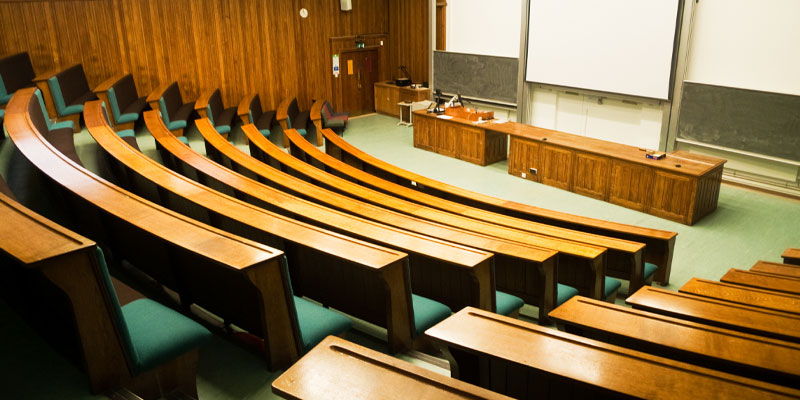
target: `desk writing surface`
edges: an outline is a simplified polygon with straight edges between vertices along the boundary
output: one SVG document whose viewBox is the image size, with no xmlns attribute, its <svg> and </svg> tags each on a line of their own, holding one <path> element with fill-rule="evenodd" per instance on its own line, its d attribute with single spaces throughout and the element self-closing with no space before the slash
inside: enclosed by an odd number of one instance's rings
<svg viewBox="0 0 800 400">
<path fill-rule="evenodd" d="M 793 277 L 800 278 L 800 266 L 789 264 L 768 262 L 764 261 L 759 261 L 749 269 L 750 271 L 761 272 L 769 273 L 779 275 L 783 275 Z"/>
<path fill-rule="evenodd" d="M 706 297 L 763 308 L 800 314 L 800 296 L 756 288 L 695 278 L 693 278 L 682 286 L 679 291 L 683 293 L 687 293 L 699 296 Z"/>
<path fill-rule="evenodd" d="M 505 396 L 431 371 L 333 336 L 328 336 L 272 383 L 273 392 L 283 397 L 293 399 L 432 399 L 511 399 Z"/>
<path fill-rule="evenodd" d="M 755 398 L 793 396 L 800 395 L 799 391 L 744 378 L 736 378 L 728 374 L 604 343 L 476 309 L 467 307 L 426 331 L 427 336 L 451 348 L 525 366 L 537 371 L 612 391 L 618 394 L 641 398 Z M 664 384 L 654 386 L 652 377 L 658 376 Z"/>
<path fill-rule="evenodd" d="M 796 294 L 800 295 L 800 278 L 793 277 L 768 273 L 749 271 L 737 269 L 730 269 L 719 281 L 761 288 L 788 293 Z"/>
</svg>

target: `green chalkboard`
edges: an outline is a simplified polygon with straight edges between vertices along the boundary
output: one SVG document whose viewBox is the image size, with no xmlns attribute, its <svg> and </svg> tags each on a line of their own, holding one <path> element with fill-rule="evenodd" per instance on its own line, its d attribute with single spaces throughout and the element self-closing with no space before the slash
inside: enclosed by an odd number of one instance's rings
<svg viewBox="0 0 800 400">
<path fill-rule="evenodd" d="M 688 82 L 684 82 L 678 126 L 678 137 L 708 144 L 800 162 L 800 96 Z"/>
</svg>

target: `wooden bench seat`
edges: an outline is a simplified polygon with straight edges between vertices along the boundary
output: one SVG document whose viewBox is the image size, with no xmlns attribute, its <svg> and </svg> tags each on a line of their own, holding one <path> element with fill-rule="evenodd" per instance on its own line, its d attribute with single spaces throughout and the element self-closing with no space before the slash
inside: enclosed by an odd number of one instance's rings
<svg viewBox="0 0 800 400">
<path fill-rule="evenodd" d="M 783 275 L 791 277 L 800 278 L 800 266 L 790 264 L 780 263 L 775 263 L 763 261 L 759 261 L 751 267 L 749 271 L 768 273 L 778 275 Z"/>
<path fill-rule="evenodd" d="M 787 248 L 782 254 L 783 261 L 787 264 L 800 265 L 800 249 L 796 248 Z"/>
<path fill-rule="evenodd" d="M 326 173 L 325 168 L 317 165 L 328 180 L 334 180 L 338 183 L 331 184 L 308 174 L 306 179 L 314 180 L 328 188 L 359 198 L 365 201 L 424 219 L 478 233 L 558 251 L 559 255 L 559 283 L 574 287 L 585 296 L 599 299 L 615 297 L 620 284 L 617 280 L 606 277 L 605 271 L 611 267 L 610 256 L 605 244 L 619 246 L 613 243 L 614 239 L 599 237 L 595 238 L 600 244 L 594 245 L 496 224 L 487 219 L 473 219 L 469 211 L 459 212 L 459 205 L 454 204 L 454 210 L 428 206 L 428 202 L 442 200 L 437 198 L 429 199 L 423 204 L 415 203 L 410 193 L 382 193 L 371 188 L 382 185 L 363 171 L 356 170 L 330 157 L 318 150 L 292 130 L 287 130 L 283 133 L 289 140 L 292 155 L 314 166 L 315 161 L 331 167 L 331 173 Z M 624 244 L 631 252 L 626 260 L 631 262 L 631 269 L 639 272 L 638 277 L 643 275 L 642 253 L 644 248 L 643 244 L 626 242 Z M 418 197 L 426 195 L 392 184 L 402 191 L 417 193 Z M 355 179 L 355 183 L 342 178 L 335 178 L 336 173 Z M 615 259 L 615 265 L 623 264 L 622 260 Z M 505 216 L 494 215 L 500 219 Z"/>
<path fill-rule="evenodd" d="M 556 282 L 555 269 L 556 255 L 554 251 L 494 238 L 429 222 L 379 208 L 319 187 L 284 173 L 251 157 L 226 141 L 210 128 L 208 121 L 198 120 L 197 125 L 206 142 L 207 155 L 219 163 L 233 170 L 271 186 L 265 186 L 259 183 L 249 184 L 231 176 L 233 172 L 223 173 L 209 168 L 208 163 L 197 162 L 197 166 L 206 165 L 208 174 L 215 173 L 219 180 L 225 179 L 232 188 L 256 200 L 262 192 L 277 190 L 295 200 L 302 198 L 370 220 L 425 235 L 419 245 L 415 239 L 420 235 L 374 235 L 364 239 L 376 242 L 424 257 L 436 238 L 495 253 L 493 261 L 496 270 L 514 271 L 513 278 L 494 273 L 503 283 L 502 288 L 512 287 L 508 292 L 540 307 L 540 316 L 546 321 L 546 311 L 557 305 L 559 298 L 568 296 L 574 289 L 562 287 L 561 293 L 552 289 Z M 439 286 L 429 282 L 432 278 L 443 275 L 426 271 L 426 267 L 417 266 L 413 257 L 411 267 L 413 289 L 422 295 Z M 252 144 L 263 142 L 270 144 L 267 149 L 298 163 L 303 167 L 313 168 L 293 158 L 261 136 L 254 125 L 247 125 L 242 128 L 247 134 L 253 136 Z M 281 201 L 276 206 L 283 207 L 293 215 L 324 216 L 318 212 L 305 212 L 296 205 L 290 207 L 290 201 Z M 466 305 L 492 310 L 478 304 L 454 303 L 443 301 L 456 311 Z M 343 225 L 349 234 L 362 237 L 352 224 Z M 505 314 L 497 301 L 497 312 Z M 331 222 L 318 221 L 330 227 Z M 513 285 L 506 284 L 507 280 L 514 280 Z M 438 299 L 432 292 L 428 297 Z M 355 221 L 365 221 L 359 218 Z"/>
<path fill-rule="evenodd" d="M 97 111 L 97 106 L 93 104 L 87 115 L 90 132 L 112 159 L 119 161 L 118 178 L 122 184 L 156 201 L 199 220 L 285 250 L 293 289 L 298 296 L 307 296 L 322 303 L 388 329 L 389 347 L 396 350 L 411 347 L 415 326 L 415 316 L 422 320 L 426 316 L 448 307 L 423 298 L 411 297 L 406 257 L 404 253 L 369 244 L 266 211 L 221 193 L 172 171 L 128 146 L 112 132 Z M 169 132 L 155 111 L 147 111 L 144 115 L 146 125 L 164 147 L 183 146 L 179 140 Z M 422 304 L 414 315 L 412 304 Z"/>
<path fill-rule="evenodd" d="M 800 295 L 800 278 L 762 272 L 749 271 L 738 269 L 730 269 L 719 281 L 740 285 L 765 289 L 797 295 Z"/>
<path fill-rule="evenodd" d="M 644 261 L 656 265 L 658 269 L 654 276 L 654 281 L 662 285 L 668 285 L 677 233 L 612 222 L 554 211 L 502 199 L 467 190 L 428 178 L 397 167 L 374 157 L 358 149 L 340 137 L 329 131 L 323 131 L 326 153 L 354 167 L 394 183 L 455 202 L 509 216 L 550 225 L 606 236 L 643 243 L 647 246 L 644 256 Z"/>
<path fill-rule="evenodd" d="M 518 399 L 561 398 L 644 398 L 648 399 L 697 398 L 751 398 L 755 399 L 795 397 L 800 394 L 797 390 L 733 375 L 608 344 L 471 308 L 466 308 L 427 331 L 426 335 L 446 348 L 451 364 L 451 374 L 459 379 Z"/>
<path fill-rule="evenodd" d="M 644 287 L 625 300 L 635 308 L 696 322 L 797 343 L 800 342 L 800 316 L 790 313 L 770 310 L 687 294 L 650 287 Z"/>
<path fill-rule="evenodd" d="M 110 123 L 114 130 L 120 132 L 134 129 L 138 122 L 141 121 L 141 115 L 147 105 L 146 96 L 139 97 L 132 74 L 128 73 L 123 73 L 112 77 L 103 82 L 93 90 L 99 100 L 103 101 L 110 109 L 109 118 Z"/>
<path fill-rule="evenodd" d="M 194 109 L 200 118 L 208 118 L 211 122 L 216 130 L 227 139 L 231 131 L 234 126 L 237 107 L 233 107 L 225 108 L 222 101 L 221 93 L 219 89 L 205 91 L 196 102 Z"/>
<path fill-rule="evenodd" d="M 75 133 L 80 132 L 81 128 L 80 121 L 84 103 L 97 98 L 90 88 L 82 64 L 76 64 L 61 70 L 52 71 L 38 75 L 33 79 L 36 86 L 41 90 L 49 116 L 60 122 L 71 122 L 71 127 Z"/>
<path fill-rule="evenodd" d="M 792 387 L 800 388 L 800 345 L 788 342 L 711 326 L 647 312 L 577 296 L 551 312 L 550 317 L 567 332 L 645 352 L 739 375 Z"/>
<path fill-rule="evenodd" d="M 276 114 L 276 118 L 283 130 L 293 129 L 297 131 L 300 135 L 305 136 L 313 125 L 309 117 L 310 115 L 310 110 L 301 111 L 298 106 L 296 98 L 292 97 L 283 100 L 278 106 Z M 289 141 L 284 133 L 283 140 L 283 147 L 289 147 Z"/>
<path fill-rule="evenodd" d="M 269 137 L 271 133 L 271 128 L 277 124 L 277 120 L 275 119 L 276 111 L 272 110 L 264 111 L 258 94 L 254 93 L 245 97 L 238 106 L 237 113 L 243 125 L 254 124 L 264 137 Z"/>
<path fill-rule="evenodd" d="M 33 324 L 44 336 L 78 349 L 66 349 L 67 354 L 79 353 L 75 362 L 86 370 L 91 389 L 95 394 L 123 386 L 143 397 L 161 397 L 177 390 L 196 397 L 195 373 L 199 354 L 196 347 L 212 338 L 209 331 L 186 317 L 149 299 L 139 298 L 127 304 L 120 304 L 114 285 L 123 285 L 119 280 L 112 284 L 102 252 L 93 242 L 41 217 L 7 197 L 0 195 L 0 217 L 4 222 L 0 227 L 0 258 L 3 271 L 2 294 L 26 320 L 47 320 Z M 65 305 L 51 303 L 60 296 L 52 292 L 59 292 L 65 299 Z"/>
<path fill-rule="evenodd" d="M 87 236 L 93 237 L 105 247 L 112 249 L 115 261 L 126 260 L 161 284 L 177 292 L 184 310 L 196 304 L 263 340 L 267 366 L 272 369 L 283 367 L 298 359 L 303 351 L 303 341 L 282 252 L 212 227 L 163 208 L 109 183 L 84 169 L 60 153 L 41 136 L 27 110 L 39 108 L 34 89 L 22 89 L 9 104 L 6 125 L 10 138 L 22 154 L 49 179 L 64 200 L 66 211 L 59 214 L 70 222 L 69 226 Z M 396 262 L 402 263 L 402 258 L 391 254 Z"/>
<path fill-rule="evenodd" d="M 194 120 L 194 101 L 190 102 L 184 103 L 177 82 L 173 82 L 158 87 L 147 96 L 146 100 L 152 110 L 158 112 L 163 121 L 170 131 L 176 136 L 182 136 L 184 129 L 188 128 Z"/>
<path fill-rule="evenodd" d="M 278 396 L 289 399 L 325 400 L 338 399 L 346 400 L 379 398 L 389 400 L 426 399 L 511 399 L 502 395 L 437 373 L 336 337 L 328 337 L 310 352 L 285 372 L 272 383 L 272 391 Z"/>
<path fill-rule="evenodd" d="M 800 296 L 756 288 L 695 278 L 692 278 L 678 290 L 682 293 L 686 293 L 755 307 L 800 314 Z"/>
</svg>

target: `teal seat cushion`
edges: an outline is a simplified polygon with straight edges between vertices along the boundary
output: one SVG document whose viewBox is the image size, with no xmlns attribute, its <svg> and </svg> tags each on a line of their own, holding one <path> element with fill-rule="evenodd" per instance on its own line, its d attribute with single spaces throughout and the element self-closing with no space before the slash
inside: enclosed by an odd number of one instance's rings
<svg viewBox="0 0 800 400">
<path fill-rule="evenodd" d="M 269 137 L 271 133 L 271 131 L 267 129 L 262 129 L 258 131 L 265 137 Z"/>
<path fill-rule="evenodd" d="M 606 298 L 616 291 L 621 287 L 621 282 L 618 280 L 614 278 L 608 277 L 606 275 L 605 279 L 605 283 L 604 298 Z"/>
<path fill-rule="evenodd" d="M 149 299 L 139 299 L 122 307 L 122 313 L 128 327 L 133 347 L 132 361 L 137 372 L 141 373 L 158 366 L 200 346 L 211 339 L 211 334 L 207 329 L 181 314 L 156 302 Z"/>
<path fill-rule="evenodd" d="M 657 271 L 658 267 L 657 265 L 650 263 L 645 262 L 644 265 L 644 280 L 646 280 L 650 278 Z"/>
<path fill-rule="evenodd" d="M 118 131 L 117 134 L 121 137 L 135 137 L 135 131 L 131 129 L 127 129 L 127 130 Z"/>
<path fill-rule="evenodd" d="M 187 137 L 185 136 L 178 136 L 177 138 L 183 143 L 187 145 L 189 145 L 189 141 Z"/>
<path fill-rule="evenodd" d="M 182 129 L 186 127 L 188 122 L 184 121 L 172 121 L 167 124 L 167 128 L 171 131 L 177 129 Z"/>
<path fill-rule="evenodd" d="M 139 113 L 126 113 L 128 114 L 123 114 L 116 118 L 116 122 L 119 124 L 132 122 L 137 121 L 139 117 Z"/>
<path fill-rule="evenodd" d="M 0 118 L 3 118 L 5 113 L 5 109 L 0 109 Z"/>
<path fill-rule="evenodd" d="M 73 129 L 74 127 L 74 121 L 71 121 L 67 120 L 69 121 L 64 121 L 55 123 L 51 123 L 50 128 L 51 130 L 55 130 L 65 128 Z"/>
<path fill-rule="evenodd" d="M 167 111 L 166 104 L 164 100 L 163 96 L 159 98 L 159 108 L 163 122 L 168 125 L 170 122 L 169 115 Z"/>
<path fill-rule="evenodd" d="M 429 328 L 441 321 L 450 316 L 452 312 L 451 312 L 450 308 L 443 304 L 435 301 L 412 293 L 412 300 L 414 315 L 414 321 L 416 334 L 419 335 Z"/>
<path fill-rule="evenodd" d="M 110 87 L 107 92 L 107 96 L 109 100 L 110 106 L 111 104 L 112 113 L 118 124 L 121 111 L 120 110 L 114 88 Z"/>
<path fill-rule="evenodd" d="M 10 100 L 12 96 L 13 98 L 13 93 L 11 94 L 0 95 L 0 104 L 7 104 Z"/>
<path fill-rule="evenodd" d="M 69 115 L 73 114 L 80 113 L 83 111 L 83 105 L 81 104 L 77 104 L 75 105 L 71 105 L 66 107 L 62 109 L 59 115 Z"/>
<path fill-rule="evenodd" d="M 229 133 L 231 130 L 231 129 L 230 125 L 222 125 L 218 126 L 215 126 L 215 129 L 221 134 Z"/>
<path fill-rule="evenodd" d="M 579 291 L 572 287 L 567 285 L 557 284 L 557 306 L 562 304 L 574 296 L 578 295 Z"/>
<path fill-rule="evenodd" d="M 508 315 L 522 307 L 524 305 L 524 301 L 520 298 L 500 291 L 496 291 L 496 306 L 497 314 L 504 315 Z"/>
<path fill-rule="evenodd" d="M 64 110 L 66 107 L 66 105 L 60 85 L 56 76 L 54 76 L 48 79 L 48 83 L 56 110 L 57 115 L 65 115 Z"/>
<path fill-rule="evenodd" d="M 306 129 L 297 129 L 297 131 L 301 136 L 305 136 L 307 134 Z"/>
<path fill-rule="evenodd" d="M 347 317 L 327 309 L 302 298 L 294 296 L 295 307 L 303 344 L 304 351 L 308 351 L 329 335 L 337 335 L 343 333 L 351 328 L 351 321 Z"/>
</svg>

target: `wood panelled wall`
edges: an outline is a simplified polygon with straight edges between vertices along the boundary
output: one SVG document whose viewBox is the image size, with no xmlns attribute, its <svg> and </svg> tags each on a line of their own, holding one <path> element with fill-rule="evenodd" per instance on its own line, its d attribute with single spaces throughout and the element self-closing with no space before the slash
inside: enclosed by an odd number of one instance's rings
<svg viewBox="0 0 800 400">
<path fill-rule="evenodd" d="M 352 11 L 340 12 L 338 0 L 74 0 L 0 1 L 0 55 L 28 50 L 37 73 L 82 62 L 92 88 L 113 74 L 124 71 L 133 73 L 140 95 L 145 95 L 161 83 L 178 81 L 186 101 L 194 100 L 203 90 L 220 87 L 225 105 L 236 105 L 248 92 L 258 92 L 266 108 L 274 108 L 284 97 L 296 95 L 301 107 L 310 107 L 311 100 L 321 98 L 331 99 L 333 83 L 330 38 L 380 33 L 389 34 L 388 49 L 390 71 L 381 71 L 383 77 L 389 78 L 397 74 L 396 67 L 405 64 L 416 81 L 427 80 L 429 43 L 428 24 L 428 0 L 353 0 Z M 309 16 L 305 20 L 298 15 L 301 8 L 308 8 Z"/>
</svg>

